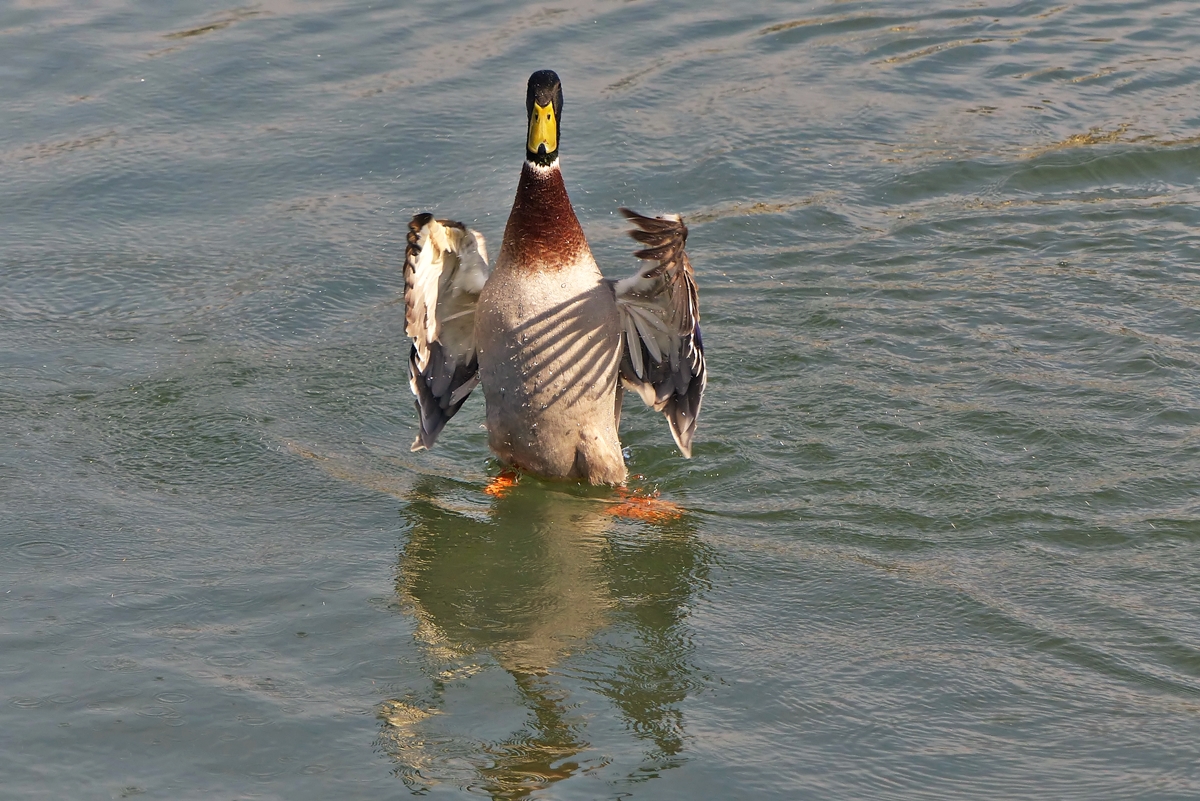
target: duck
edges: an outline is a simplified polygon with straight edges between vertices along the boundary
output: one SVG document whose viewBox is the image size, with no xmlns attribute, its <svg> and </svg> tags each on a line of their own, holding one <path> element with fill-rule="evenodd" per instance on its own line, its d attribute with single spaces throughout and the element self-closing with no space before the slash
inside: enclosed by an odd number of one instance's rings
<svg viewBox="0 0 1200 801">
<path fill-rule="evenodd" d="M 486 237 L 460 222 L 419 212 L 409 222 L 404 263 L 405 332 L 412 340 L 408 370 L 419 424 L 412 451 L 428 450 L 477 386 L 483 386 L 489 447 L 505 469 L 549 479 L 623 487 L 628 475 L 619 433 L 624 391 L 635 391 L 646 405 L 663 414 L 681 455 L 690 459 L 707 378 L 696 278 L 685 248 L 688 230 L 680 215 L 646 216 L 622 207 L 619 212 L 631 222 L 639 268 L 630 276 L 615 280 L 602 276 L 568 195 L 559 163 L 563 98 L 561 79 L 552 69 L 533 72 L 527 83 L 525 158 L 497 257 L 489 267 Z"/>
</svg>

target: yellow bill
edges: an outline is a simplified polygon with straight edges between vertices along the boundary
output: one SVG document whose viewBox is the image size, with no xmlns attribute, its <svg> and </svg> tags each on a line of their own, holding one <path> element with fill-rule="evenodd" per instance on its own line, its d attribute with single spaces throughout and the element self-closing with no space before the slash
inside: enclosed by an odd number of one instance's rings
<svg viewBox="0 0 1200 801">
<path fill-rule="evenodd" d="M 539 153 L 539 148 L 544 146 L 546 155 L 557 151 L 557 124 L 552 103 L 543 106 L 534 103 L 530 120 L 527 146 L 529 153 Z"/>
</svg>

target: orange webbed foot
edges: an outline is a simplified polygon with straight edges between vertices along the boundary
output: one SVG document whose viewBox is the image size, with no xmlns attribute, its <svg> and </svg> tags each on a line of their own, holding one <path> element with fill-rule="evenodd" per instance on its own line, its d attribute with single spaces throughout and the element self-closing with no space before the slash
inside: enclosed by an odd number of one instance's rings
<svg viewBox="0 0 1200 801">
<path fill-rule="evenodd" d="M 508 494 L 517 483 L 519 479 L 519 475 L 516 471 L 505 469 L 491 480 L 486 488 L 483 489 L 484 493 L 496 498 L 501 498 Z"/>
<path fill-rule="evenodd" d="M 624 487 L 619 487 L 615 490 L 618 502 L 608 506 L 607 511 L 615 516 L 655 523 L 674 521 L 683 516 L 683 509 L 674 503 L 660 499 L 658 491 L 646 493 Z"/>
</svg>

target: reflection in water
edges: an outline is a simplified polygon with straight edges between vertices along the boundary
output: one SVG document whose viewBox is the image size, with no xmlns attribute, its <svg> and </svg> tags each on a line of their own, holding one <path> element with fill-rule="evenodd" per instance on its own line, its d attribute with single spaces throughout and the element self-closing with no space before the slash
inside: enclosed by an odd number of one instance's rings
<svg viewBox="0 0 1200 801">
<path fill-rule="evenodd" d="M 414 790 L 449 781 L 483 790 L 495 798 L 521 798 L 551 783 L 607 765 L 613 756 L 590 753 L 587 732 L 592 709 L 616 710 L 641 759 L 632 772 L 642 779 L 682 761 L 683 729 L 679 705 L 695 682 L 685 617 L 696 589 L 706 579 L 708 555 L 685 520 L 654 527 L 614 519 L 594 492 L 527 481 L 486 508 L 454 508 L 437 494 L 437 481 L 419 482 L 404 512 L 412 529 L 399 561 L 397 592 L 405 609 L 414 618 L 430 676 L 430 687 L 380 705 L 382 746 L 404 766 L 399 773 Z M 571 654 L 586 650 L 586 657 L 567 663 Z"/>
</svg>

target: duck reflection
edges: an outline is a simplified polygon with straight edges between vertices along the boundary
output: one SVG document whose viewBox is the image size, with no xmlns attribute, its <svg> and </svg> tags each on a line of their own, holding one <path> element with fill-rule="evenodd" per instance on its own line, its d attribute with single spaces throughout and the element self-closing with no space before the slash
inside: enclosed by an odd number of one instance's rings
<svg viewBox="0 0 1200 801">
<path fill-rule="evenodd" d="M 442 782 L 453 782 L 505 799 L 519 798 L 578 773 L 601 770 L 626 749 L 638 755 L 625 772 L 640 779 L 679 763 L 684 740 L 680 704 L 696 682 L 685 619 L 690 602 L 707 577 L 708 555 L 686 519 L 656 526 L 616 519 L 596 492 L 526 481 L 486 507 L 453 503 L 454 491 L 430 478 L 418 482 L 404 511 L 412 529 L 399 560 L 397 592 L 405 611 L 413 617 L 430 679 L 429 688 L 381 704 L 381 743 L 401 764 L 400 774 L 416 792 Z M 590 748 L 589 726 L 604 726 L 614 707 L 630 749 Z"/>
</svg>

